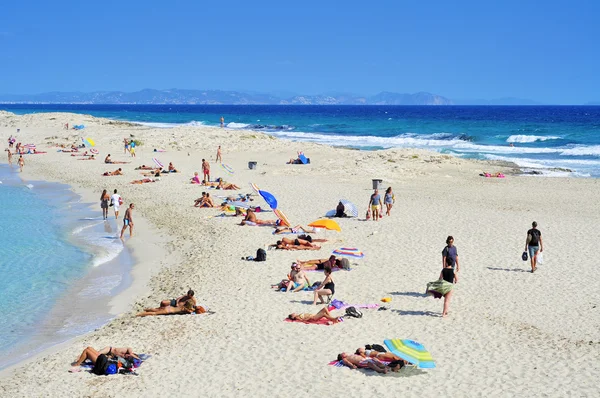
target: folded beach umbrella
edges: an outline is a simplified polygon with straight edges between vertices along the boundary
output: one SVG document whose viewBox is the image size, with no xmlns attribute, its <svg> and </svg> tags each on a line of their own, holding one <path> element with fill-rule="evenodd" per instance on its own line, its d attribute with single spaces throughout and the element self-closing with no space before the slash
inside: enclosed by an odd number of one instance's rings
<svg viewBox="0 0 600 398">
<path fill-rule="evenodd" d="M 222 163 L 221 162 L 221 167 L 226 171 L 231 174 L 234 174 L 234 171 L 232 167 L 226 164 Z"/>
<path fill-rule="evenodd" d="M 386 345 L 390 352 L 411 363 L 416 365 L 420 368 L 424 369 L 435 368 L 436 366 L 434 361 L 431 355 L 421 343 L 412 340 L 404 339 L 393 339 L 389 340 L 384 340 L 384 344 Z"/>
<path fill-rule="evenodd" d="M 259 190 L 258 192 L 263 198 L 271 208 L 273 210 L 277 209 L 277 205 L 278 205 L 276 198 L 270 193 L 266 191 Z"/>
<path fill-rule="evenodd" d="M 87 138 L 83 141 L 85 146 L 90 147 L 94 147 L 96 145 L 93 139 L 89 138 Z"/>
<path fill-rule="evenodd" d="M 160 168 L 162 169 L 164 167 L 162 163 L 156 158 L 152 158 L 153 162 Z"/>
<path fill-rule="evenodd" d="M 259 194 L 259 189 L 257 185 L 253 183 L 250 183 L 251 188 L 255 191 L 256 194 Z"/>
<path fill-rule="evenodd" d="M 347 212 L 353 217 L 358 217 L 358 207 L 349 201 L 344 199 L 340 199 L 340 202 L 343 204 L 346 211 Z"/>
<path fill-rule="evenodd" d="M 279 209 L 275 209 L 273 210 L 276 216 L 278 217 L 282 224 L 288 227 L 291 227 L 291 225 L 288 219 L 284 213 Z"/>
<path fill-rule="evenodd" d="M 97 149 L 93 148 L 89 150 L 91 151 L 90 152 L 94 154 L 98 154 L 99 152 Z"/>
<path fill-rule="evenodd" d="M 339 232 L 341 232 L 341 228 L 338 223 L 333 220 L 329 219 L 319 219 L 307 225 L 309 226 L 319 228 L 324 228 L 328 230 L 335 230 Z"/>
</svg>

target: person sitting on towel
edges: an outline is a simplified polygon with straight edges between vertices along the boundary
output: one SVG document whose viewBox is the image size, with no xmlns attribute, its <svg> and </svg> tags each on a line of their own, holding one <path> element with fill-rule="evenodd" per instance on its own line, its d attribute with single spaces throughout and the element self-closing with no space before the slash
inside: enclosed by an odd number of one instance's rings
<svg viewBox="0 0 600 398">
<path fill-rule="evenodd" d="M 248 209 L 246 215 L 244 219 L 240 224 L 241 225 L 246 225 L 247 222 L 253 223 L 257 225 L 276 225 L 276 221 L 272 220 L 261 220 L 257 218 L 255 213 L 252 209 Z"/>
<path fill-rule="evenodd" d="M 340 201 L 336 208 L 336 212 L 335 217 L 347 217 L 345 213 L 345 208 L 344 204 Z"/>
</svg>

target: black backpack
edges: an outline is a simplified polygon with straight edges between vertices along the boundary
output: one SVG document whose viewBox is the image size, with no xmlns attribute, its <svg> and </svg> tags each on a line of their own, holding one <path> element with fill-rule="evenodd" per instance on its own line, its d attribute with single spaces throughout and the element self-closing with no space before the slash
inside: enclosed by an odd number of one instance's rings
<svg viewBox="0 0 600 398">
<path fill-rule="evenodd" d="M 256 259 L 255 257 L 254 261 L 266 261 L 266 252 L 264 249 L 260 248 L 257 250 Z"/>
<path fill-rule="evenodd" d="M 98 356 L 93 368 L 92 369 L 92 373 L 96 374 L 97 375 L 105 375 L 107 369 L 109 365 L 109 361 L 107 356 L 104 354 L 102 354 Z"/>
<path fill-rule="evenodd" d="M 382 346 L 378 344 L 373 344 L 371 345 L 365 345 L 366 350 L 367 349 L 371 349 L 374 350 L 378 352 L 383 352 L 383 353 L 387 352 L 385 348 Z"/>
<path fill-rule="evenodd" d="M 345 309 L 346 316 L 348 316 L 358 318 L 362 318 L 363 314 L 358 310 L 354 307 L 352 306 Z"/>
</svg>

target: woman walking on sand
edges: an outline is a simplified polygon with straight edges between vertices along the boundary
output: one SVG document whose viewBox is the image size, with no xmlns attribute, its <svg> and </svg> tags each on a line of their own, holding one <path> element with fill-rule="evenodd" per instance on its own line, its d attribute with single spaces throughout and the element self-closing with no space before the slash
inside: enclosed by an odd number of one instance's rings
<svg viewBox="0 0 600 398">
<path fill-rule="evenodd" d="M 18 164 L 20 168 L 20 172 L 24 171 L 23 170 L 24 164 L 24 160 L 22 156 L 23 155 L 20 155 L 18 160 Z"/>
<path fill-rule="evenodd" d="M 395 196 L 392 191 L 392 187 L 388 187 L 388 188 L 385 193 L 384 199 L 384 203 L 386 206 L 386 215 L 388 216 L 392 215 L 390 213 L 393 205 L 395 201 Z"/>
<path fill-rule="evenodd" d="M 10 149 L 6 149 L 6 150 L 8 153 L 8 162 L 11 167 L 12 165 L 12 153 Z"/>
<path fill-rule="evenodd" d="M 110 198 L 109 194 L 108 194 L 106 189 L 104 189 L 101 195 L 101 207 L 103 214 L 103 218 L 105 221 L 108 217 L 108 210 Z"/>
</svg>

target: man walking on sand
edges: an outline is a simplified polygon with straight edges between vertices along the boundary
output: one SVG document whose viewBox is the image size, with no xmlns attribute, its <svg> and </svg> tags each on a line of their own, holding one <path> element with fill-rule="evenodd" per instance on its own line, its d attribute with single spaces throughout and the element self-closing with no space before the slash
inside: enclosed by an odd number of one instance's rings
<svg viewBox="0 0 600 398">
<path fill-rule="evenodd" d="M 208 182 L 210 181 L 210 166 L 208 162 L 204 159 L 202 159 L 202 165 L 204 180 Z"/>
<path fill-rule="evenodd" d="M 373 219 L 374 221 L 378 221 L 380 217 L 380 213 L 382 206 L 381 196 L 378 191 L 379 190 L 375 189 L 373 194 L 371 195 L 369 205 L 372 212 Z"/>
<path fill-rule="evenodd" d="M 117 192 L 117 188 L 116 190 L 115 188 L 114 193 L 111 197 L 111 204 L 114 208 L 115 218 L 118 219 L 120 204 L 121 206 L 123 201 L 121 197 Z"/>
<path fill-rule="evenodd" d="M 538 251 L 539 253 L 543 252 L 543 243 L 541 235 L 541 231 L 537 230 L 537 222 L 533 221 L 531 229 L 527 231 L 527 237 L 526 242 L 525 251 L 528 251 L 531 263 L 531 273 L 535 272 L 537 268 L 537 261 Z"/>
<path fill-rule="evenodd" d="M 121 233 L 120 238 L 123 239 L 124 234 L 127 227 L 129 227 L 130 235 L 131 238 L 133 234 L 133 226 L 134 226 L 132 218 L 132 213 L 135 207 L 134 203 L 131 203 L 125 213 L 123 220 L 124 224 Z"/>
<path fill-rule="evenodd" d="M 217 162 L 221 162 L 222 164 L 222 157 L 221 146 L 219 145 L 217 150 L 216 161 Z"/>
</svg>

